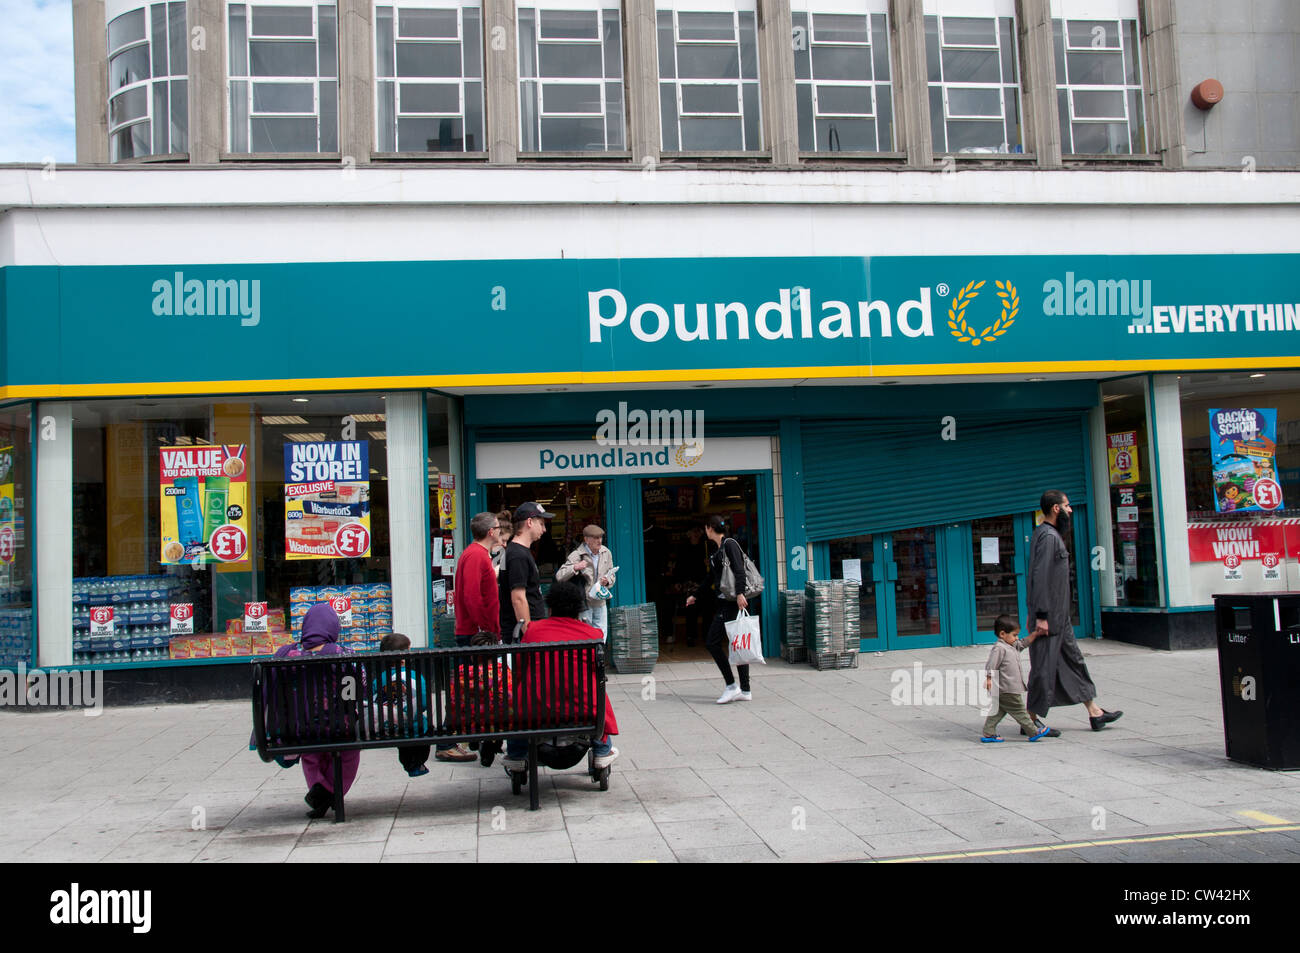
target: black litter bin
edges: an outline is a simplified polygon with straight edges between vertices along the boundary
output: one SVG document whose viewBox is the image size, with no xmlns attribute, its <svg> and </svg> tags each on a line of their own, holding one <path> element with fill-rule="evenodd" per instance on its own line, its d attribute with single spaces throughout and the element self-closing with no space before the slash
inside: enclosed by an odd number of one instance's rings
<svg viewBox="0 0 1300 953">
<path fill-rule="evenodd" d="M 1300 770 L 1300 592 L 1214 595 L 1226 754 L 1230 759 L 1272 769 Z"/>
</svg>

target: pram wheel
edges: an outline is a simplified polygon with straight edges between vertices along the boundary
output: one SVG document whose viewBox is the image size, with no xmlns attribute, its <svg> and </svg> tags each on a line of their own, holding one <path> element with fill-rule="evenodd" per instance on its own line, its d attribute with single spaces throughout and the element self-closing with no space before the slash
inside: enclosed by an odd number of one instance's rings
<svg viewBox="0 0 1300 953">
<path fill-rule="evenodd" d="M 597 783 L 601 791 L 607 791 L 609 786 L 609 779 L 611 771 L 610 767 L 597 768 L 595 764 L 594 748 L 588 753 L 588 771 L 593 781 Z"/>
<path fill-rule="evenodd" d="M 522 771 L 511 771 L 507 769 L 511 781 L 512 793 L 515 795 L 519 795 L 526 784 L 528 780 L 528 773 L 526 769 Z"/>
</svg>

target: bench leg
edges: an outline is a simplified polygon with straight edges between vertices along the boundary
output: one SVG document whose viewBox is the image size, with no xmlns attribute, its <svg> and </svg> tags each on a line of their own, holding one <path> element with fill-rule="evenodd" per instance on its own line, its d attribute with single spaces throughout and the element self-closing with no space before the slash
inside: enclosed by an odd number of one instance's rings
<svg viewBox="0 0 1300 953">
<path fill-rule="evenodd" d="M 343 785 L 343 770 L 341 756 L 336 752 L 333 758 L 334 810 L 335 814 L 334 823 L 341 823 L 345 821 L 345 815 Z"/>
<path fill-rule="evenodd" d="M 535 811 L 539 809 L 538 773 L 538 740 L 534 737 L 529 740 L 529 762 L 528 766 L 530 795 L 530 810 Z"/>
</svg>

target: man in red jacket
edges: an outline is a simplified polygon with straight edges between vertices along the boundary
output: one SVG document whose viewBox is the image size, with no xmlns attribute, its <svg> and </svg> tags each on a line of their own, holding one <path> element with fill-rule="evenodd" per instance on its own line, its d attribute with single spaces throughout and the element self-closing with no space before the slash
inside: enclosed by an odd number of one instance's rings
<svg viewBox="0 0 1300 953">
<path fill-rule="evenodd" d="M 455 602 L 455 638 L 458 646 L 469 646 L 474 636 L 481 632 L 489 633 L 499 642 L 499 606 L 496 574 L 491 562 L 491 548 L 498 541 L 497 517 L 490 513 L 479 513 L 470 520 L 470 528 L 473 541 L 462 554 L 456 566 L 453 587 Z M 463 745 L 439 745 L 435 757 L 440 762 L 465 762 L 476 760 L 477 756 Z"/>
</svg>

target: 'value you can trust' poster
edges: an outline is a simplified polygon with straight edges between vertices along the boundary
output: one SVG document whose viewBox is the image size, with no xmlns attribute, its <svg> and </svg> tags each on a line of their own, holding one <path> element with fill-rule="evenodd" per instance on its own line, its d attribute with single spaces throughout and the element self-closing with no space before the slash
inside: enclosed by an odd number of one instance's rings
<svg viewBox="0 0 1300 953">
<path fill-rule="evenodd" d="M 160 486 L 161 563 L 165 565 L 243 562 L 248 558 L 248 495 L 246 446 L 197 445 L 160 448 Z"/>
<path fill-rule="evenodd" d="M 368 442 L 363 441 L 287 443 L 284 449 L 285 473 L 285 559 L 361 558 L 368 556 L 371 542 L 370 521 Z"/>
<path fill-rule="evenodd" d="M 1216 512 L 1273 511 L 1282 507 L 1282 493 L 1275 466 L 1277 423 L 1277 409 L 1232 408 L 1210 410 L 1210 439 Z"/>
</svg>

